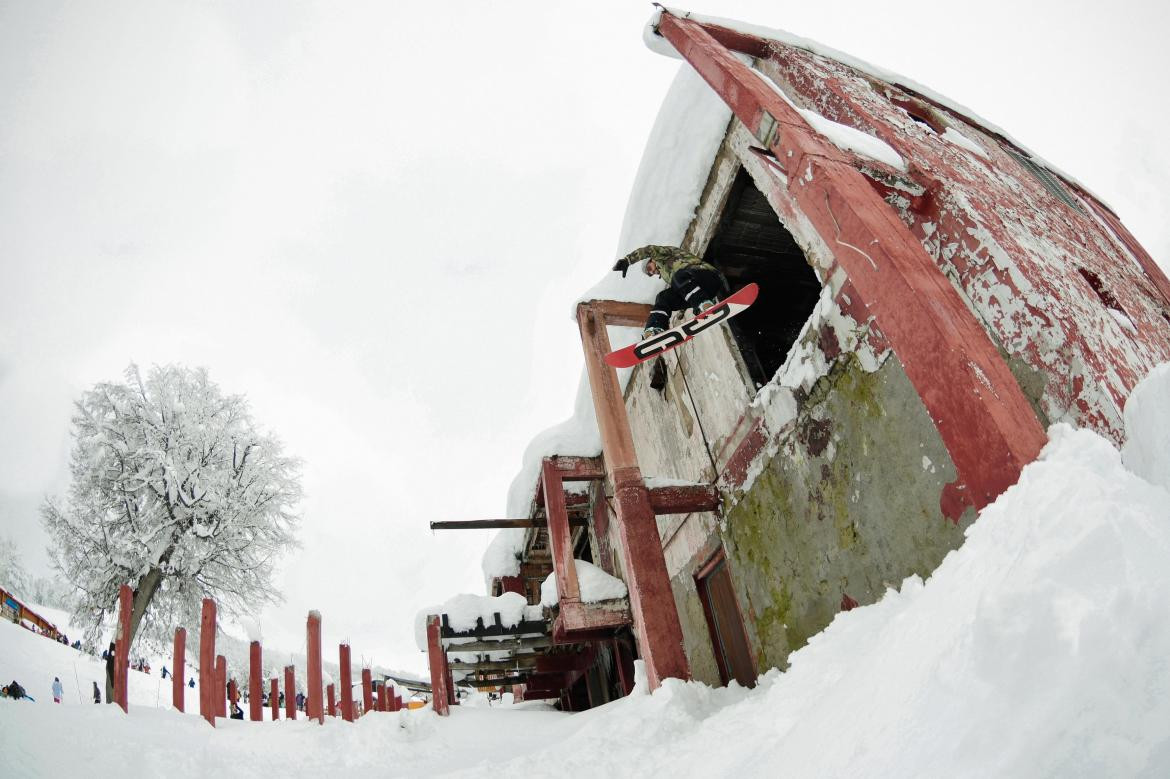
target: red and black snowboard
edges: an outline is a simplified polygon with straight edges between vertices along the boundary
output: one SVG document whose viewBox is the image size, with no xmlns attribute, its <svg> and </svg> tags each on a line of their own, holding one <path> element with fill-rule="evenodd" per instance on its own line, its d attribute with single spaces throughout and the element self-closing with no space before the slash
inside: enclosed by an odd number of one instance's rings
<svg viewBox="0 0 1170 779">
<path fill-rule="evenodd" d="M 750 283 L 705 311 L 675 327 L 625 348 L 614 351 L 605 356 L 606 363 L 616 368 L 630 367 L 674 348 L 690 340 L 701 332 L 727 320 L 746 309 L 756 300 L 759 291 L 758 284 Z"/>
</svg>

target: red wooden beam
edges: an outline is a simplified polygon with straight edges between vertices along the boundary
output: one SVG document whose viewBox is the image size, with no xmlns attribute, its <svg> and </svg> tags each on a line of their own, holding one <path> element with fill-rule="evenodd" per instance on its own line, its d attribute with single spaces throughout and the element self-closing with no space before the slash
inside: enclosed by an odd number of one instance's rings
<svg viewBox="0 0 1170 779">
<path fill-rule="evenodd" d="M 394 700 L 394 711 L 401 711 L 403 708 L 403 701 L 401 696 L 395 693 Z"/>
<path fill-rule="evenodd" d="M 200 637 L 199 682 L 200 686 L 200 715 L 214 727 L 216 713 L 213 694 L 215 689 L 215 648 L 216 626 L 216 604 L 211 598 L 204 598 L 202 606 Z"/>
<path fill-rule="evenodd" d="M 249 696 L 250 721 L 262 721 L 262 649 L 259 641 L 251 641 L 250 646 Z"/>
<path fill-rule="evenodd" d="M 227 682 L 227 697 L 228 701 L 231 705 L 231 710 L 234 711 L 234 706 L 238 704 L 239 696 L 238 686 L 235 679 L 233 678 Z"/>
<path fill-rule="evenodd" d="M 185 655 L 186 633 L 185 628 L 177 628 L 175 632 L 174 645 L 174 652 L 172 680 L 172 699 L 174 707 L 181 712 L 185 712 Z"/>
<path fill-rule="evenodd" d="M 785 164 L 789 179 L 786 190 L 773 196 L 792 198 L 827 245 L 888 340 L 936 426 L 960 477 L 943 491 L 943 511 L 956 520 L 966 506 L 983 508 L 1017 480 L 1021 468 L 1037 456 L 1047 438 L 1023 393 L 985 329 L 924 248 L 843 152 L 825 141 L 762 78 L 725 49 L 704 25 L 663 12 L 657 29 L 724 100 L 744 125 Z"/>
<path fill-rule="evenodd" d="M 335 685 L 331 683 L 327 686 L 326 691 L 327 697 L 328 715 L 331 717 L 337 717 L 336 708 Z"/>
<path fill-rule="evenodd" d="M 651 488 L 649 492 L 650 503 L 656 514 L 683 514 L 687 513 L 717 511 L 721 505 L 721 497 L 717 488 L 713 485 L 688 485 Z"/>
<path fill-rule="evenodd" d="M 348 722 L 354 722 L 354 704 L 352 688 L 351 667 L 351 653 L 349 644 L 339 644 L 339 660 L 341 679 L 341 711 L 343 719 Z"/>
<path fill-rule="evenodd" d="M 624 401 L 615 370 L 604 362 L 604 357 L 611 349 L 606 329 L 607 320 L 589 304 L 579 304 L 577 311 L 578 321 L 594 405 L 602 440 L 606 467 L 614 488 L 615 518 L 626 561 L 627 583 L 635 631 L 647 669 L 651 687 L 656 688 L 665 677 L 689 679 L 689 666 L 683 648 L 683 636 L 653 508 L 640 472 Z"/>
<path fill-rule="evenodd" d="M 307 682 L 308 688 L 306 700 L 306 714 L 309 719 L 315 719 L 322 725 L 324 720 L 322 693 L 321 619 L 320 613 L 311 610 L 307 619 Z"/>
<path fill-rule="evenodd" d="M 548 526 L 548 534 L 556 584 L 561 603 L 579 601 L 580 597 L 579 585 L 573 555 L 572 544 L 561 474 L 556 462 L 550 458 L 545 458 L 542 464 L 542 491 L 544 496 Z"/>
<path fill-rule="evenodd" d="M 270 678 L 269 703 L 271 710 L 271 718 L 275 723 L 279 718 L 279 693 L 278 680 L 275 678 Z"/>
<path fill-rule="evenodd" d="M 131 617 L 133 601 L 133 593 L 129 585 L 123 584 L 119 589 L 119 615 L 115 645 L 115 678 L 114 682 L 115 702 L 128 714 L 128 687 L 129 651 L 131 640 Z"/>
<path fill-rule="evenodd" d="M 363 668 L 361 673 L 363 693 L 363 715 L 373 710 L 372 683 L 372 677 L 370 668 Z"/>
<path fill-rule="evenodd" d="M 447 716 L 449 712 L 449 702 L 446 688 L 448 671 L 446 665 L 445 653 L 440 640 L 440 618 L 436 615 L 429 615 L 427 620 L 428 657 L 432 687 L 432 705 L 436 713 L 441 716 Z"/>
<path fill-rule="evenodd" d="M 285 666 L 284 673 L 285 695 L 285 709 L 286 719 L 292 720 L 296 720 L 296 709 L 295 698 L 296 694 L 294 666 Z"/>
<path fill-rule="evenodd" d="M 216 685 L 214 693 L 214 704 L 216 716 L 227 718 L 227 706 L 226 702 L 227 688 L 227 669 L 226 656 L 217 654 L 215 668 L 215 681 Z"/>
</svg>

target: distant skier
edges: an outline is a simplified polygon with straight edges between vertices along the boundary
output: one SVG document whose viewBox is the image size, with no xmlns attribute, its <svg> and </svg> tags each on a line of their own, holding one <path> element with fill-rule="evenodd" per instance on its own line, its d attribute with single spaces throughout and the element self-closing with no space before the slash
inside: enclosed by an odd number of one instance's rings
<svg viewBox="0 0 1170 779">
<path fill-rule="evenodd" d="M 114 695 L 115 659 L 116 653 L 115 642 L 110 642 L 108 651 L 105 653 L 106 663 L 106 686 L 105 695 L 107 703 L 114 703 Z"/>
<path fill-rule="evenodd" d="M 161 675 L 162 679 L 164 679 L 168 678 L 169 674 L 167 667 L 163 664 L 161 671 Z"/>
<path fill-rule="evenodd" d="M 93 685 L 93 701 L 96 705 L 101 703 L 101 692 L 99 687 L 96 681 L 92 683 Z"/>
<path fill-rule="evenodd" d="M 195 686 L 195 681 L 193 677 L 190 677 L 188 684 L 188 687 L 193 689 Z"/>
<path fill-rule="evenodd" d="M 54 703 L 61 703 L 63 696 L 63 687 L 58 677 L 55 677 L 51 687 Z"/>
<path fill-rule="evenodd" d="M 616 262 L 612 270 L 621 272 L 624 278 L 629 267 L 638 262 L 645 261 L 642 270 L 647 276 L 657 275 L 670 286 L 657 295 L 651 312 L 644 326 L 643 338 L 649 338 L 663 332 L 669 324 L 670 312 L 692 308 L 696 314 L 716 304 L 727 290 L 726 280 L 716 268 L 695 255 L 674 246 L 647 245 L 635 250 Z"/>
</svg>

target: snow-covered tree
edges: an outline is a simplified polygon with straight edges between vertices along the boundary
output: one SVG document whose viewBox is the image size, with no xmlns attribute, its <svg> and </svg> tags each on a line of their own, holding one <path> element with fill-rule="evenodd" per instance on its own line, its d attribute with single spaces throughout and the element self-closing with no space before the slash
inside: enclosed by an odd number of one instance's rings
<svg viewBox="0 0 1170 779">
<path fill-rule="evenodd" d="M 225 617 L 253 613 L 282 598 L 271 582 L 278 556 L 295 546 L 296 508 L 301 496 L 298 461 L 284 455 L 277 439 L 256 429 L 243 396 L 224 395 L 203 370 L 175 366 L 153 367 L 145 377 L 131 364 L 121 383 L 101 383 L 82 395 L 73 417 L 72 483 L 67 501 L 46 500 L 41 513 L 52 542 L 49 552 L 54 564 L 78 592 L 73 619 L 87 628 L 86 640 L 96 644 L 108 615 L 116 613 L 118 588 L 127 583 L 135 590 L 131 633 L 162 644 L 177 626 L 197 626 L 201 598 L 212 596 Z"/>
<path fill-rule="evenodd" d="M 27 591 L 29 582 L 29 578 L 22 564 L 19 551 L 14 539 L 7 536 L 0 536 L 0 587 L 21 597 L 28 597 Z"/>
</svg>

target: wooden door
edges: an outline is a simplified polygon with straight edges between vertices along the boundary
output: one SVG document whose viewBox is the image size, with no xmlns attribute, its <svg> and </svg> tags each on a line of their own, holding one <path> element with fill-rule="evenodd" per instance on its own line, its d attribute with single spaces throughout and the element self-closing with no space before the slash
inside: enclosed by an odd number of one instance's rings
<svg viewBox="0 0 1170 779">
<path fill-rule="evenodd" d="M 731 579 L 724 554 L 721 550 L 704 568 L 696 578 L 711 636 L 713 647 L 723 684 L 727 684 L 732 679 L 747 687 L 754 687 L 757 677 L 754 661 L 751 654 Z"/>
</svg>

